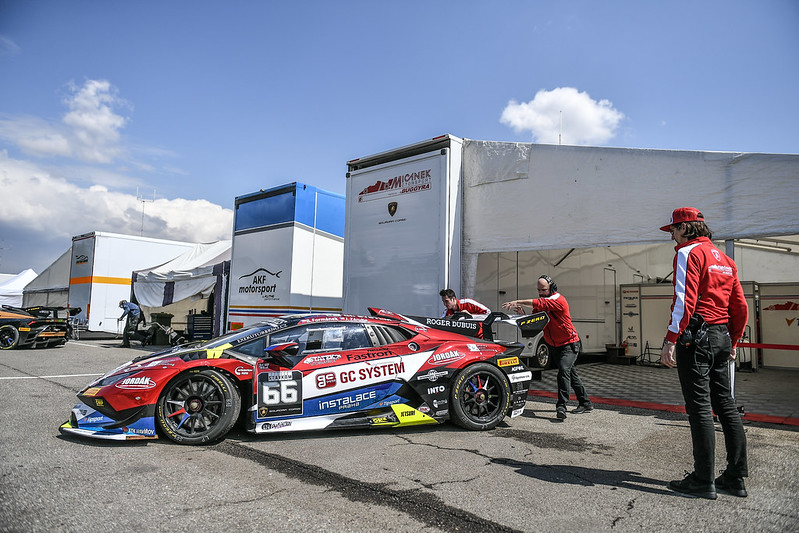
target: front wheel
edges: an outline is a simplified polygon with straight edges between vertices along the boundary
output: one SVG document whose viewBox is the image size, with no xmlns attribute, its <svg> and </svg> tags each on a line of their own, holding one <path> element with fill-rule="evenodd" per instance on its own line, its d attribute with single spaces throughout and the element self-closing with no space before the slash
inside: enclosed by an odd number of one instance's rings
<svg viewBox="0 0 799 533">
<path fill-rule="evenodd" d="M 193 445 L 211 443 L 223 437 L 233 426 L 238 418 L 241 406 L 240 390 L 225 374 L 213 369 L 194 369 L 179 375 L 166 385 L 159 398 L 156 409 L 156 418 L 158 426 L 167 437 L 178 443 Z"/>
<path fill-rule="evenodd" d="M 453 422 L 466 429 L 475 430 L 486 430 L 491 429 L 498 425 L 504 418 L 509 406 L 510 394 L 508 381 L 499 369 L 487 363 L 476 363 L 463 369 L 455 376 L 451 393 L 451 406 Z"/>
<path fill-rule="evenodd" d="M 14 326 L 7 324 L 0 327 L 0 349 L 12 349 L 16 347 L 19 341 L 20 335 L 18 330 Z"/>
</svg>

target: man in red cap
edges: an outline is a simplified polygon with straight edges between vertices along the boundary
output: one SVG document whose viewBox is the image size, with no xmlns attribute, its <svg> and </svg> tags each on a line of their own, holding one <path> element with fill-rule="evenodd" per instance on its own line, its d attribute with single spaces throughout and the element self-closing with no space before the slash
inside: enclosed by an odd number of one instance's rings
<svg viewBox="0 0 799 533">
<path fill-rule="evenodd" d="M 748 476 L 745 433 L 731 390 L 730 361 L 735 358 L 737 342 L 741 339 L 748 317 L 748 308 L 733 260 L 716 248 L 711 242 L 712 234 L 699 210 L 690 206 L 673 210 L 670 223 L 659 229 L 669 232 L 676 243 L 674 263 L 674 293 L 671 317 L 661 354 L 661 363 L 668 367 L 677 367 L 691 431 L 695 469 L 682 480 L 672 481 L 668 484 L 672 490 L 690 496 L 716 500 L 718 491 L 741 497 L 747 496 L 743 478 Z M 717 415 L 723 430 L 727 455 L 726 469 L 714 480 L 715 458 L 715 433 L 713 411 Z"/>
</svg>

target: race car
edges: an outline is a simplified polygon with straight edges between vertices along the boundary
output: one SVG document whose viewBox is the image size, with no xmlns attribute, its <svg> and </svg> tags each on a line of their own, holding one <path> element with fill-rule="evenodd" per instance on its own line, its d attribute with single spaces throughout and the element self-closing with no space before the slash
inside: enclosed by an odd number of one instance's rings
<svg viewBox="0 0 799 533">
<path fill-rule="evenodd" d="M 68 322 L 66 318 L 59 318 L 52 312 L 54 308 L 43 308 L 39 307 L 21 308 L 4 305 L 0 309 L 0 349 L 6 350 L 21 347 L 49 347 L 58 346 L 66 343 L 68 336 Z"/>
<path fill-rule="evenodd" d="M 70 419 L 59 428 L 63 434 L 115 440 L 154 439 L 161 435 L 181 444 L 205 444 L 220 439 L 243 417 L 245 429 L 255 434 L 322 429 L 407 426 L 451 421 L 468 430 L 491 430 L 505 418 L 522 414 L 533 372 L 518 359 L 524 344 L 492 340 L 494 322 L 511 323 L 528 332 L 540 331 L 549 319 L 544 312 L 514 319 L 496 312 L 483 321 L 412 318 L 370 307 L 371 316 L 308 314 L 272 318 L 207 342 L 184 345 L 134 359 L 94 381 L 78 393 L 80 403 L 73 408 Z"/>
</svg>

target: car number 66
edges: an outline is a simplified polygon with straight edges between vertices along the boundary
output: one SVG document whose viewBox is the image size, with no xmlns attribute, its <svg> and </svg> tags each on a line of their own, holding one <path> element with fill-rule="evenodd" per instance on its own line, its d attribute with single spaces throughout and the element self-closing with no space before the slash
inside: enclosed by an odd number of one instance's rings
<svg viewBox="0 0 799 533">
<path fill-rule="evenodd" d="M 263 403 L 267 405 L 292 404 L 298 401 L 297 380 L 285 380 L 277 382 L 264 382 L 262 391 L 263 393 Z"/>
</svg>

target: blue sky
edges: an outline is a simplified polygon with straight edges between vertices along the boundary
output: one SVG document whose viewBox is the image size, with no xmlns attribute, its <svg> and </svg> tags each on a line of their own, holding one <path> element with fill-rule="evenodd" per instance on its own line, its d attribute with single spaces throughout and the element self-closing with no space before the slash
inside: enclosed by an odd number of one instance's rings
<svg viewBox="0 0 799 533">
<path fill-rule="evenodd" d="M 139 1 L 135 2 L 3 0 L 0 4 L 0 174 L 4 199 L 0 208 L 0 273 L 15 273 L 30 267 L 39 273 L 71 246 L 71 236 L 94 230 L 201 242 L 230 238 L 234 197 L 298 180 L 344 194 L 346 161 L 447 133 L 480 140 L 556 143 L 562 131 L 564 144 L 691 150 L 798 153 L 799 3 L 794 0 L 736 1 L 551 1 L 311 1 L 299 2 Z"/>
</svg>

